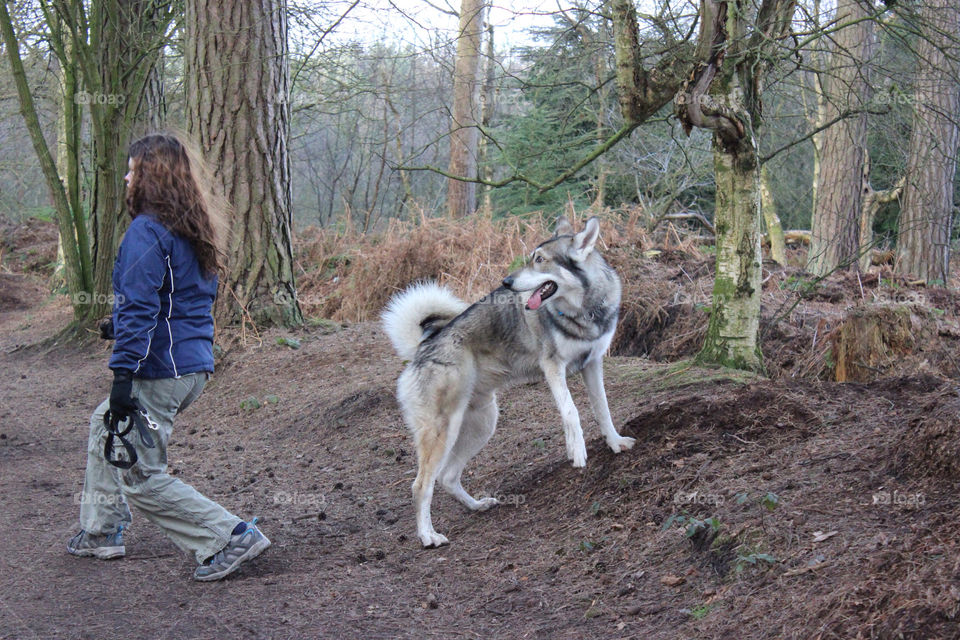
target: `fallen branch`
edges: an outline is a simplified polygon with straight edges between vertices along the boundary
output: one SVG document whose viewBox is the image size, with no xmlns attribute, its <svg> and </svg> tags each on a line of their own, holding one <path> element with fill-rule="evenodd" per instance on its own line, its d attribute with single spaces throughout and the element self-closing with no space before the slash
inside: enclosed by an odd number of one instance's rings
<svg viewBox="0 0 960 640">
<path fill-rule="evenodd" d="M 663 215 L 658 222 L 665 220 L 679 220 L 694 219 L 698 221 L 711 233 L 716 237 L 716 231 L 714 225 L 699 212 L 688 212 L 684 213 L 678 213 Z"/>
</svg>

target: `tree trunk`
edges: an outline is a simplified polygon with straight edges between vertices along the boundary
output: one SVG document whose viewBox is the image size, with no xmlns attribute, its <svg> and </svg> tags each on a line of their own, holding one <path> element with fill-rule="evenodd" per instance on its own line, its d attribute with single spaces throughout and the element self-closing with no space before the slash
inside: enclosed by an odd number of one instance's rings
<svg viewBox="0 0 960 640">
<path fill-rule="evenodd" d="M 761 168 L 760 184 L 762 213 L 770 245 L 770 258 L 780 265 L 786 265 L 786 258 L 785 239 L 781 221 L 778 215 L 770 186 L 770 180 L 768 168 L 764 164 Z"/>
<path fill-rule="evenodd" d="M 837 269 L 857 268 L 859 254 L 859 220 L 862 207 L 861 181 L 866 146 L 867 124 L 866 113 L 860 113 L 839 121 L 822 132 L 819 164 L 816 176 L 814 210 L 811 224 L 812 238 L 807 267 L 808 272 L 823 276 Z M 868 7 L 860 0 L 839 0 L 836 15 L 837 24 L 853 23 L 843 27 L 835 33 L 825 78 L 820 80 L 825 108 L 818 114 L 827 122 L 845 113 L 863 108 L 870 98 L 870 87 L 868 81 L 868 64 L 872 48 L 872 22 L 866 19 Z"/>
<path fill-rule="evenodd" d="M 494 115 L 496 95 L 495 88 L 495 78 L 496 64 L 494 44 L 494 26 L 488 23 L 486 27 L 487 36 L 486 45 L 486 59 L 484 63 L 484 81 L 480 95 L 481 105 L 481 124 L 484 130 L 490 126 Z M 481 136 L 478 151 L 479 164 L 485 181 L 490 182 L 494 177 L 494 165 L 489 160 L 488 154 L 489 146 L 486 136 Z M 482 208 L 484 215 L 492 217 L 493 212 L 492 203 L 492 191 L 493 187 L 488 184 L 483 187 L 483 199 Z"/>
<path fill-rule="evenodd" d="M 960 47 L 957 40 L 960 35 L 960 12 L 956 0 L 931 0 L 920 5 L 918 30 L 922 35 L 917 45 L 918 67 L 914 101 L 913 129 L 910 142 L 898 237 L 899 270 L 928 282 L 948 282 L 952 222 L 954 211 L 953 194 L 960 134 L 960 100 L 958 79 Z"/>
<path fill-rule="evenodd" d="M 454 176 L 475 177 L 477 172 L 478 132 L 476 125 L 478 121 L 476 110 L 480 53 L 483 28 L 483 15 L 487 0 L 462 0 L 461 6 L 453 84 L 453 103 L 450 142 L 449 173 Z M 476 209 L 476 183 L 452 179 L 448 180 L 447 208 L 449 216 L 459 218 L 472 214 Z"/>
<path fill-rule="evenodd" d="M 19 51 L 19 44 L 6 3 L 0 9 L 0 35 L 7 53 L 16 90 L 21 112 L 54 204 L 61 238 L 67 241 L 63 244 L 66 279 L 69 291 L 73 297 L 72 303 L 75 319 L 82 320 L 89 312 L 89 294 L 92 284 L 90 270 L 89 254 L 83 251 L 82 247 L 90 248 L 85 242 L 85 229 L 81 215 L 79 219 L 81 224 L 77 226 L 79 212 L 71 209 L 70 200 L 58 172 L 55 159 L 46 142 Z M 60 47 L 57 55 L 63 60 L 64 49 Z"/>
<path fill-rule="evenodd" d="M 173 8 L 170 2 L 156 2 L 145 0 L 103 0 L 90 5 L 90 39 L 84 61 L 85 101 L 90 105 L 93 145 L 94 182 L 91 210 L 92 247 L 94 267 L 91 313 L 94 319 L 110 312 L 112 304 L 112 272 L 119 241 L 128 224 L 125 201 L 126 187 L 123 178 L 127 171 L 127 154 L 137 116 L 151 69 L 155 66 L 173 16 Z"/>
<path fill-rule="evenodd" d="M 293 275 L 290 164 L 287 146 L 289 131 L 289 76 L 287 54 L 287 6 L 283 0 L 205 2 L 190 0 L 186 3 L 185 74 L 187 82 L 188 130 L 198 143 L 212 171 L 214 182 L 234 208 L 226 274 L 222 280 L 217 315 L 229 320 L 248 319 L 257 324 L 299 325 L 302 321 Z"/>
<path fill-rule="evenodd" d="M 794 0 L 764 0 L 753 15 L 748 1 L 702 0 L 697 50 L 697 66 L 675 98 L 675 110 L 686 133 L 697 127 L 712 130 L 716 193 L 715 219 L 717 256 L 711 315 L 704 344 L 696 359 L 698 363 L 756 371 L 763 371 L 759 337 L 762 256 L 760 241 L 761 204 L 760 195 L 760 172 L 755 133 L 762 120 L 760 96 L 763 78 L 769 69 L 770 58 L 779 41 L 787 36 L 795 5 Z"/>
<path fill-rule="evenodd" d="M 815 128 L 826 121 L 826 106 L 825 93 L 823 88 L 824 74 L 815 71 L 825 68 L 826 55 L 821 46 L 814 46 L 808 53 L 813 70 L 804 71 L 805 89 L 809 88 L 809 93 L 806 89 L 800 92 L 806 118 L 810 123 L 810 128 Z M 819 131 L 811 137 L 813 156 L 811 201 L 812 205 L 810 211 L 812 222 L 813 212 L 816 207 L 821 161 L 821 155 L 823 131 Z M 809 18 L 813 24 L 813 28 L 818 31 L 822 28 L 820 20 L 821 14 L 821 0 L 813 0 L 813 9 Z M 815 97 L 815 104 L 811 109 L 806 98 L 811 91 Z"/>
<path fill-rule="evenodd" d="M 762 356 L 758 340 L 760 311 L 762 253 L 760 241 L 761 206 L 759 161 L 753 133 L 747 125 L 741 138 L 732 146 L 718 132 L 714 134 L 713 152 L 716 187 L 716 205 L 714 223 L 716 230 L 716 269 L 711 315 L 704 346 L 697 356 L 697 362 L 753 371 L 762 371 Z M 733 112 L 743 112 L 742 92 L 734 74 L 729 82 L 719 83 L 726 86 L 727 95 L 713 96 Z"/>
<path fill-rule="evenodd" d="M 76 98 L 79 86 L 79 72 L 74 44 L 71 39 L 62 37 L 65 27 L 58 15 L 50 17 L 57 22 L 48 26 L 56 34 L 50 39 L 56 39 L 59 44 L 55 48 L 59 65 L 60 95 L 60 108 L 58 114 L 56 162 L 61 181 L 64 186 L 73 219 L 72 232 L 67 241 L 75 243 L 80 254 L 84 271 L 91 277 L 92 262 L 86 217 L 81 206 L 80 179 L 80 164 L 81 144 L 80 140 L 81 110 Z M 62 235 L 58 237 L 57 261 L 52 283 L 54 291 L 67 285 L 65 270 L 66 266 Z"/>
<path fill-rule="evenodd" d="M 876 216 L 882 205 L 897 199 L 902 193 L 905 182 L 904 176 L 892 188 L 880 191 L 874 190 L 870 182 L 870 161 L 869 154 L 865 154 L 863 167 L 862 184 L 861 188 L 862 196 L 859 231 L 859 269 L 864 272 L 872 265 L 874 252 L 873 227 Z"/>
<path fill-rule="evenodd" d="M 132 138 L 136 139 L 147 134 L 160 132 L 165 129 L 167 120 L 167 111 L 166 96 L 164 84 L 164 57 L 162 51 L 147 76 L 145 87 L 135 120 Z"/>
</svg>

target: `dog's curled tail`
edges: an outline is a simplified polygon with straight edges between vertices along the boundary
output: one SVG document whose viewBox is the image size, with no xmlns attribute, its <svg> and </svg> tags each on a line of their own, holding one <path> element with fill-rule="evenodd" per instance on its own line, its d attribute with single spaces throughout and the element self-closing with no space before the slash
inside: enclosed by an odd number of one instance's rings
<svg viewBox="0 0 960 640">
<path fill-rule="evenodd" d="M 411 360 L 415 357 L 418 346 L 423 340 L 433 334 L 466 309 L 469 305 L 458 298 L 448 289 L 433 282 L 425 282 L 416 284 L 393 296 L 381 315 L 382 326 L 398 355 L 405 360 Z"/>
</svg>

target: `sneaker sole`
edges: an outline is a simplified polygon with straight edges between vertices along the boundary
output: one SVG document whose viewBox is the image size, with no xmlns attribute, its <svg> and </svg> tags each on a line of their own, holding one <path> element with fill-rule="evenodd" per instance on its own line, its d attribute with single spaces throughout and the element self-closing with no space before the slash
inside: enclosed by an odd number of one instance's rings
<svg viewBox="0 0 960 640">
<path fill-rule="evenodd" d="M 264 536 L 263 539 L 256 543 L 245 553 L 234 561 L 232 564 L 222 571 L 202 577 L 195 576 L 195 580 L 200 581 L 214 581 L 219 580 L 229 575 L 238 569 L 243 563 L 253 559 L 260 555 L 264 551 L 271 546 L 270 540 Z"/>
<path fill-rule="evenodd" d="M 92 549 L 75 549 L 68 547 L 67 549 L 70 554 L 77 557 L 94 557 L 105 560 L 114 559 L 125 556 L 125 547 L 99 547 Z"/>
</svg>

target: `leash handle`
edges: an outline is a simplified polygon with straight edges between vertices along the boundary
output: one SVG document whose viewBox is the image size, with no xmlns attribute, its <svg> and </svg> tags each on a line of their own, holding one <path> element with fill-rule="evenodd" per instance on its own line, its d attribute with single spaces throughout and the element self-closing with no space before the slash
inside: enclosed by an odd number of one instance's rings
<svg viewBox="0 0 960 640">
<path fill-rule="evenodd" d="M 115 420 L 108 408 L 103 417 L 105 427 L 108 434 L 104 446 L 104 458 L 110 464 L 124 470 L 131 468 L 138 461 L 138 456 L 134 447 L 125 437 L 135 425 L 144 445 L 148 448 L 154 448 L 155 444 L 149 432 L 143 410 L 139 409 L 128 417 L 125 430 L 119 430 L 120 420 Z M 119 457 L 113 458 L 115 438 L 119 440 L 127 454 L 126 459 Z"/>
<path fill-rule="evenodd" d="M 119 430 L 120 419 L 115 420 L 110 410 L 106 410 L 103 418 L 105 427 L 108 433 L 104 447 L 104 458 L 110 464 L 124 470 L 129 469 L 138 461 L 138 456 L 134 447 L 124 436 L 129 433 L 133 426 L 133 418 L 129 419 L 126 428 L 122 431 Z M 119 439 L 127 454 L 126 459 L 122 457 L 113 458 L 114 444 L 114 439 Z"/>
</svg>

